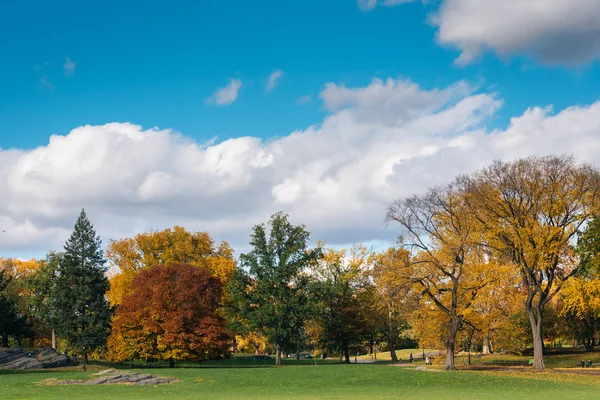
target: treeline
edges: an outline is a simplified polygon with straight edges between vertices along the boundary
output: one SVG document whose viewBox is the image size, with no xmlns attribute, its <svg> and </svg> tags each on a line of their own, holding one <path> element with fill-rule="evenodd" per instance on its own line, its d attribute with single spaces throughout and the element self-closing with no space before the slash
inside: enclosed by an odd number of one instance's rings
<svg viewBox="0 0 600 400">
<path fill-rule="evenodd" d="M 395 350 L 403 343 L 418 343 L 422 348 L 446 348 L 446 368 L 454 370 L 454 355 L 458 350 L 499 351 L 520 351 L 533 346 L 535 369 L 544 370 L 543 348 L 550 343 L 567 343 L 583 346 L 590 352 L 600 339 L 600 173 L 590 165 L 579 163 L 569 157 L 550 156 L 495 163 L 472 174 L 458 177 L 447 186 L 433 188 L 421 195 L 400 199 L 388 207 L 386 221 L 399 231 L 397 244 L 379 253 L 359 244 L 345 250 L 327 248 L 323 241 L 311 246 L 310 234 L 303 225 L 293 225 L 284 213 L 275 213 L 268 222 L 254 227 L 250 239 L 250 251 L 235 258 L 228 243 L 216 244 L 207 232 L 190 232 L 180 227 L 109 242 L 105 252 L 83 210 L 62 253 L 50 253 L 45 260 L 2 260 L 0 277 L 0 333 L 2 345 L 55 346 L 81 356 L 86 364 L 88 354 L 117 361 L 134 360 L 201 360 L 228 357 L 235 351 L 273 352 L 279 365 L 282 354 L 336 354 L 348 363 L 353 352 L 389 351 L 395 361 Z"/>
</svg>

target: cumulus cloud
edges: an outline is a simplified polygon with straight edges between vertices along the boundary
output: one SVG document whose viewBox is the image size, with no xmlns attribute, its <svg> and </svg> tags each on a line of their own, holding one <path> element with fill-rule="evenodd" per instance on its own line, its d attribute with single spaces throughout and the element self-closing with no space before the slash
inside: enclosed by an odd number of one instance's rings
<svg viewBox="0 0 600 400">
<path fill-rule="evenodd" d="M 274 70 L 269 77 L 266 87 L 266 92 L 269 93 L 279 85 L 284 75 L 284 73 L 282 70 L 278 69 L 279 70 Z"/>
<path fill-rule="evenodd" d="M 434 25 L 439 26 L 438 37 L 439 43 L 456 47 L 462 51 L 456 62 L 461 65 L 474 61 L 486 50 L 491 50 L 502 56 L 519 55 L 529 55 L 548 64 L 563 64 L 572 65 L 588 62 L 600 56 L 600 0 L 533 0 L 529 1 L 513 0 L 496 0 L 492 1 L 470 0 L 445 0 L 433 18 Z"/>
<path fill-rule="evenodd" d="M 100 234 L 106 239 L 122 237 L 146 230 L 164 228 L 179 224 L 194 230 L 206 230 L 219 240 L 227 240 L 238 250 L 246 250 L 251 226 L 267 220 L 271 213 L 281 210 L 289 213 L 293 222 L 306 224 L 315 239 L 325 239 L 332 245 L 356 242 L 391 243 L 396 233 L 395 228 L 382 226 L 386 207 L 395 199 L 424 191 L 427 187 L 448 182 L 457 174 L 470 172 L 496 159 L 511 159 L 534 154 L 569 153 L 581 160 L 598 164 L 597 155 L 600 151 L 600 102 L 584 106 L 576 106 L 555 112 L 550 108 L 532 108 L 513 118 L 506 129 L 490 130 L 485 127 L 503 103 L 494 93 L 481 93 L 462 81 L 445 88 L 424 89 L 410 80 L 374 80 L 365 87 L 348 87 L 332 83 L 327 85 L 320 95 L 330 113 L 320 124 L 268 141 L 253 137 L 241 137 L 214 144 L 200 144 L 170 129 L 147 129 L 128 123 L 78 127 L 65 135 L 53 135 L 47 145 L 28 151 L 0 150 L 0 230 L 7 230 L 0 243 L 2 254 L 19 256 L 25 250 L 41 255 L 52 249 L 60 249 L 70 232 L 81 207 L 85 207 Z"/>
<path fill-rule="evenodd" d="M 217 89 L 217 90 L 211 97 L 207 99 L 207 104 L 213 104 L 219 106 L 228 106 L 235 102 L 238 97 L 240 89 L 242 85 L 242 81 L 239 79 L 234 79 L 232 78 L 226 86 Z"/>
<path fill-rule="evenodd" d="M 547 64 L 572 66 L 587 63 L 600 57 L 600 0 L 441 0 L 433 3 L 440 6 L 430 16 L 430 22 L 438 27 L 437 38 L 438 43 L 459 49 L 461 53 L 455 64 L 464 65 L 474 62 L 486 51 L 492 51 L 503 57 L 509 57 L 514 55 L 531 57 Z M 367 12 L 378 5 L 391 6 L 409 2 L 410 0 L 390 0 L 381 2 L 376 0 L 359 0 L 358 6 Z"/>
<path fill-rule="evenodd" d="M 63 68 L 65 76 L 70 76 L 74 74 L 75 73 L 76 63 L 72 61 L 70 57 L 67 55 L 65 59 L 65 64 L 64 62 Z"/>
</svg>

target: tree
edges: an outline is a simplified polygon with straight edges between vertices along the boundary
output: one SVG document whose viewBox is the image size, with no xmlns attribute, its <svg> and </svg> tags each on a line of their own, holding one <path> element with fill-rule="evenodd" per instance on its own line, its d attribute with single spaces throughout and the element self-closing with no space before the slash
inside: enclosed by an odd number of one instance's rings
<svg viewBox="0 0 600 400">
<path fill-rule="evenodd" d="M 468 321 L 466 317 L 478 294 L 494 277 L 494 271 L 486 256 L 476 244 L 479 233 L 475 228 L 474 222 L 463 204 L 460 193 L 453 184 L 444 188 L 430 189 L 426 195 L 402 199 L 393 203 L 388 210 L 387 221 L 400 223 L 403 233 L 398 239 L 400 247 L 412 253 L 404 270 L 405 277 L 416 285 L 416 289 L 426 298 L 422 300 L 422 306 L 428 308 L 433 306 L 446 316 L 446 321 L 443 332 L 445 337 L 444 344 L 446 348 L 446 369 L 451 370 L 455 369 L 454 360 L 457 333 Z"/>
<path fill-rule="evenodd" d="M 409 328 L 407 323 L 408 318 L 418 303 L 412 282 L 406 277 L 403 270 L 410 260 L 410 254 L 406 249 L 392 248 L 374 256 L 372 274 L 376 290 L 376 296 L 377 306 L 382 309 L 385 336 L 390 353 L 392 362 L 397 362 L 397 357 L 395 351 L 397 341 L 401 333 Z"/>
<path fill-rule="evenodd" d="M 83 209 L 76 223 L 72 234 L 64 246 L 65 252 L 56 269 L 53 287 L 50 300 L 52 321 L 58 335 L 64 337 L 69 345 L 83 355 L 83 369 L 86 370 L 88 354 L 99 347 L 105 345 L 110 329 L 111 309 L 105 296 L 109 286 L 105 273 L 103 253 L 100 239 L 96 234 Z"/>
<path fill-rule="evenodd" d="M 124 297 L 116 312 L 113 331 L 109 339 L 110 359 L 117 361 L 123 361 L 131 359 L 152 359 L 169 360 L 170 367 L 174 367 L 175 360 L 191 360 L 196 361 L 224 356 L 230 344 L 230 334 L 224 329 L 225 321 L 217 312 L 222 296 L 221 283 L 208 269 L 188 264 L 158 265 L 143 269 L 133 280 L 130 293 Z"/>
<path fill-rule="evenodd" d="M 309 304 L 306 290 L 308 279 L 303 273 L 307 265 L 318 258 L 320 251 L 308 249 L 309 235 L 304 226 L 293 226 L 288 220 L 288 216 L 280 212 L 273 215 L 268 224 L 269 234 L 264 224 L 254 226 L 250 242 L 253 250 L 240 256 L 241 268 L 238 268 L 229 289 L 232 299 L 232 313 L 238 316 L 238 324 L 245 325 L 249 332 L 256 331 L 265 336 L 276 348 L 276 364 L 281 365 L 281 352 L 301 338 L 305 321 L 308 316 Z"/>
<path fill-rule="evenodd" d="M 9 337 L 14 336 L 20 344 L 21 337 L 25 336 L 29 336 L 33 334 L 30 323 L 27 321 L 27 317 L 18 312 L 14 302 L 5 294 L 5 291 L 10 282 L 12 277 L 5 277 L 6 271 L 4 270 L 0 270 L 0 337 L 1 341 L 0 345 L 3 347 L 9 347 Z"/>
<path fill-rule="evenodd" d="M 365 304 L 370 302 L 373 297 L 368 284 L 369 277 L 368 264 L 369 254 L 365 246 L 355 246 L 350 252 L 348 259 L 346 250 L 337 251 L 333 249 L 327 249 L 324 253 L 322 260 L 314 264 L 311 274 L 315 281 L 313 287 L 314 299 L 317 303 L 316 311 L 318 327 L 315 331 L 318 341 L 322 347 L 331 351 L 338 352 L 343 355 L 345 363 L 350 363 L 350 348 L 359 344 L 364 336 L 370 331 L 369 321 Z"/>
<path fill-rule="evenodd" d="M 573 247 L 573 242 L 581 228 L 591 221 L 598 208 L 600 200 L 600 173 L 589 165 L 576 163 L 572 157 L 549 156 L 545 157 L 532 157 L 509 162 L 498 161 L 473 175 L 459 178 L 457 184 L 465 194 L 465 203 L 472 216 L 481 226 L 480 230 L 485 233 L 484 246 L 494 251 L 500 262 L 510 263 L 519 274 L 526 292 L 525 308 L 532 331 L 534 354 L 534 370 L 544 370 L 542 329 L 544 308 L 560 290 L 567 279 L 576 274 L 579 267 Z"/>
<path fill-rule="evenodd" d="M 63 254 L 51 252 L 47 254 L 46 259 L 39 262 L 39 267 L 31 277 L 28 283 L 30 295 L 30 308 L 32 315 L 36 317 L 44 326 L 49 326 L 51 338 L 51 347 L 56 350 L 56 337 L 55 330 L 52 326 L 52 309 L 51 305 L 52 293 L 54 289 L 56 274 L 58 266 L 62 260 Z"/>
<path fill-rule="evenodd" d="M 206 268 L 226 286 L 235 272 L 235 263 L 232 250 L 228 243 L 222 242 L 217 248 L 207 232 L 190 232 L 179 226 L 161 231 L 140 233 L 133 238 L 128 238 L 110 241 L 106 253 L 107 258 L 112 266 L 118 267 L 118 272 L 110 280 L 111 286 L 108 296 L 112 305 L 120 304 L 122 299 L 129 290 L 133 279 L 142 269 L 157 265 L 164 265 L 176 263 L 183 263 L 195 265 Z"/>
<path fill-rule="evenodd" d="M 597 339 L 597 335 L 600 329 L 600 279 L 596 277 L 592 279 L 587 279 L 580 277 L 574 277 L 566 283 L 561 294 L 561 308 L 560 313 L 565 319 L 569 327 L 577 340 L 585 346 L 586 351 L 593 351 Z"/>
<path fill-rule="evenodd" d="M 587 351 L 593 351 L 600 327 L 600 219 L 594 218 L 586 227 L 578 239 L 577 250 L 580 261 L 580 267 L 578 273 L 565 284 L 560 297 L 561 308 L 560 313 L 567 323 L 579 343 L 583 343 Z"/>
</svg>

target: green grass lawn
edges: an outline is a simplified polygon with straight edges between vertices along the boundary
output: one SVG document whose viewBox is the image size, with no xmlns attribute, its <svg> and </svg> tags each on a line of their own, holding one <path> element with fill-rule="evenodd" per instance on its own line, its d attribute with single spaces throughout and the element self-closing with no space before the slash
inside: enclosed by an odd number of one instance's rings
<svg viewBox="0 0 600 400">
<path fill-rule="evenodd" d="M 107 386 L 36 386 L 36 382 L 49 378 L 66 379 L 86 379 L 94 372 L 55 371 L 23 372 L 0 372 L 0 396 L 1 400 L 16 399 L 67 399 L 71 398 L 94 399 L 267 399 L 291 398 L 296 399 L 352 399 L 356 398 L 375 399 L 415 399 L 432 398 L 455 399 L 554 399 L 595 399 L 599 397 L 600 385 L 598 377 L 548 373 L 541 374 L 462 371 L 417 371 L 412 368 L 367 364 L 351 365 L 286 366 L 277 368 L 200 368 L 146 369 L 141 372 L 180 378 L 182 382 L 169 385 L 146 387 L 117 385 Z"/>
<path fill-rule="evenodd" d="M 545 364 L 547 368 L 579 368 L 579 364 L 581 360 L 591 360 L 596 367 L 600 367 L 600 351 L 586 352 L 581 348 L 546 348 Z M 497 353 L 484 356 L 476 353 L 471 353 L 471 365 L 523 366 L 527 366 L 533 355 L 527 355 L 523 356 L 519 355 Z M 405 349 L 403 350 L 396 350 L 397 357 L 403 362 L 407 361 L 411 352 L 415 358 L 415 365 L 423 365 L 422 355 L 423 349 Z M 468 365 L 468 353 L 460 353 L 455 356 L 455 363 L 458 368 Z M 377 353 L 377 363 L 389 363 L 391 359 L 390 352 L 385 352 Z M 443 354 L 434 358 L 434 363 L 442 365 L 445 361 L 445 357 Z M 369 355 L 362 355 L 357 358 L 362 361 L 372 360 L 374 358 Z M 436 353 L 443 352 L 443 350 L 438 350 L 424 349 L 425 353 Z"/>
</svg>

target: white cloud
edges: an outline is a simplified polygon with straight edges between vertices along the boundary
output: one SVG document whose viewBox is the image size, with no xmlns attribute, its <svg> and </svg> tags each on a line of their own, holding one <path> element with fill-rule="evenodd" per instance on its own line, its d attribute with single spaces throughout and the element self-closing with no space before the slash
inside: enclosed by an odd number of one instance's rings
<svg viewBox="0 0 600 400">
<path fill-rule="evenodd" d="M 242 85 L 242 81 L 239 79 L 234 79 L 232 78 L 227 85 L 218 89 L 207 101 L 208 104 L 214 104 L 220 106 L 226 106 L 230 105 L 235 102 L 238 97 L 240 89 Z"/>
<path fill-rule="evenodd" d="M 266 93 L 270 92 L 281 83 L 281 81 L 284 75 L 284 73 L 282 70 L 278 69 L 279 70 L 274 70 L 269 77 L 266 87 Z"/>
<path fill-rule="evenodd" d="M 308 95 L 306 95 L 301 97 L 297 100 L 297 104 L 300 105 L 307 104 L 312 102 L 312 96 Z"/>
<path fill-rule="evenodd" d="M 65 62 L 63 66 L 65 76 L 70 76 L 74 74 L 75 73 L 76 63 L 72 61 L 70 57 L 67 55 L 65 59 Z"/>
<path fill-rule="evenodd" d="M 320 95 L 331 113 L 318 125 L 267 141 L 252 137 L 242 137 L 219 143 L 201 145 L 169 129 L 143 129 L 135 124 L 123 123 L 80 127 L 63 136 L 53 135 L 48 144 L 29 151 L 0 150 L 0 230 L 7 230 L 0 242 L 0 250 L 5 255 L 38 254 L 60 248 L 68 236 L 81 207 L 85 207 L 99 233 L 105 238 L 118 238 L 145 230 L 160 229 L 179 224 L 195 230 L 207 230 L 218 240 L 228 240 L 238 250 L 245 250 L 251 225 L 267 220 L 270 214 L 281 209 L 289 213 L 293 222 L 306 224 L 315 239 L 324 239 L 332 245 L 366 241 L 390 244 L 396 234 L 395 227 L 384 228 L 382 222 L 386 207 L 396 198 L 425 190 L 428 186 L 446 183 L 458 174 L 472 171 L 496 159 L 512 159 L 533 154 L 569 153 L 581 160 L 599 164 L 600 142 L 600 103 L 568 108 L 555 113 L 551 108 L 532 108 L 513 118 L 506 129 L 488 131 L 485 127 L 502 103 L 494 93 L 479 93 L 467 84 L 460 82 L 449 87 L 426 90 L 411 81 L 374 80 L 366 87 L 349 87 L 329 83 Z"/>
<path fill-rule="evenodd" d="M 364 11 L 369 11 L 374 9 L 379 5 L 387 7 L 395 6 L 401 4 L 413 2 L 418 0 L 357 0 L 357 4 L 360 9 Z"/>
<path fill-rule="evenodd" d="M 46 74 L 39 79 L 38 83 L 39 87 L 49 91 L 53 91 L 55 87 L 53 83 L 50 80 L 49 76 Z"/>
<path fill-rule="evenodd" d="M 600 57 L 600 1 L 596 0 L 443 0 L 432 3 L 440 7 L 430 16 L 430 22 L 438 27 L 437 38 L 438 44 L 458 48 L 462 52 L 456 60 L 457 64 L 462 65 L 474 62 L 486 51 L 492 51 L 503 57 L 509 57 L 514 55 L 530 57 L 547 64 L 572 66 L 587 63 Z M 381 3 L 376 0 L 359 0 L 359 7 L 367 12 Z M 410 1 L 388 0 L 380 4 L 390 6 L 397 5 Z"/>
<path fill-rule="evenodd" d="M 434 23 L 439 26 L 438 37 L 439 43 L 456 47 L 461 50 L 461 56 L 455 61 L 459 64 L 465 64 L 474 61 L 486 50 L 492 50 L 502 56 L 519 55 L 529 55 L 546 63 L 572 65 L 591 61 L 600 57 L 600 0 L 487 0 L 445 0 L 433 19 Z"/>
</svg>

